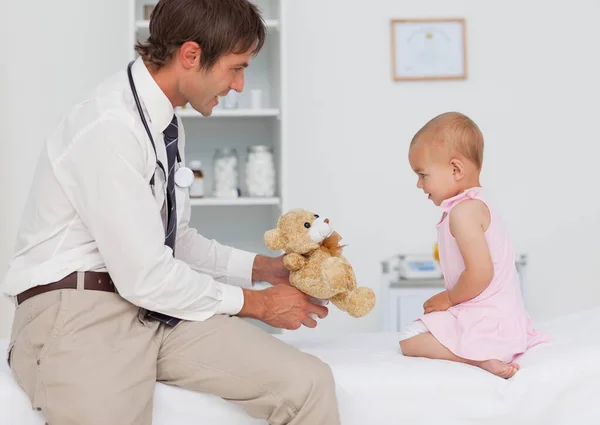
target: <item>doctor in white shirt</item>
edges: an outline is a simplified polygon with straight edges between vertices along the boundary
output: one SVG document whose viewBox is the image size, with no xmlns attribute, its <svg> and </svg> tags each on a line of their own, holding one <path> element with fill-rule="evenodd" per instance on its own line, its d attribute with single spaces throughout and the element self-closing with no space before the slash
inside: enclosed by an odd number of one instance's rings
<svg viewBox="0 0 600 425">
<path fill-rule="evenodd" d="M 156 381 L 217 395 L 242 406 L 251 416 L 267 420 L 271 424 L 333 425 L 340 424 L 331 369 L 318 359 L 295 349 L 238 317 L 253 317 L 278 328 L 316 327 L 312 314 L 324 319 L 328 309 L 311 303 L 308 297 L 291 286 L 282 259 L 260 256 L 208 240 L 188 226 L 191 213 L 184 161 L 185 134 L 174 108 L 189 103 L 204 116 L 210 115 L 220 95 L 244 89 L 244 70 L 262 46 L 267 32 L 258 10 L 246 0 L 160 0 L 151 17 L 149 40 L 136 46 L 140 58 L 98 86 L 88 99 L 74 107 L 49 137 L 41 154 L 18 236 L 15 254 L 1 289 L 17 304 L 8 357 L 15 379 L 50 425 L 93 424 L 151 425 L 153 395 Z M 261 292 L 250 289 L 255 281 L 268 281 L 274 286 Z"/>
</svg>

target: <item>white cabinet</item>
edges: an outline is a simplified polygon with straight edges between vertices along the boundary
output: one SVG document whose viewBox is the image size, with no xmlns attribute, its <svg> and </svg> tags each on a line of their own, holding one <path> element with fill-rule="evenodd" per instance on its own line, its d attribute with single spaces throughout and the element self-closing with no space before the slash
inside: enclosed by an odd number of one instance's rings
<svg viewBox="0 0 600 425">
<path fill-rule="evenodd" d="M 423 305 L 429 298 L 443 290 L 442 286 L 437 287 L 399 288 L 392 289 L 394 292 L 394 297 L 397 301 L 397 310 L 396 317 L 397 329 L 401 330 L 409 324 L 423 315 Z"/>
<path fill-rule="evenodd" d="M 382 262 L 381 299 L 384 308 L 383 321 L 382 327 L 384 331 L 395 332 L 399 332 L 407 325 L 418 318 L 423 315 L 423 303 L 432 296 L 444 290 L 444 283 L 443 279 L 400 279 L 398 276 L 398 266 L 402 256 L 398 255 L 387 259 Z"/>
<path fill-rule="evenodd" d="M 400 331 L 406 326 L 423 315 L 423 306 L 424 302 L 434 295 L 444 290 L 444 285 L 443 280 L 407 280 L 394 282 L 388 289 L 387 300 L 386 322 L 384 325 L 384 330 L 393 332 Z"/>
<path fill-rule="evenodd" d="M 267 28 L 267 37 L 263 48 L 245 71 L 245 88 L 238 96 L 238 108 L 225 110 L 222 99 L 211 117 L 204 117 L 190 107 L 181 108 L 177 111 L 183 121 L 186 137 L 185 159 L 187 164 L 193 160 L 200 160 L 205 178 L 205 198 L 192 198 L 193 209 L 191 225 L 208 238 L 215 239 L 224 244 L 262 254 L 274 254 L 266 248 L 263 240 L 264 232 L 274 226 L 284 207 L 285 194 L 284 175 L 285 162 L 283 156 L 285 149 L 285 102 L 283 54 L 283 36 L 284 26 L 281 19 L 285 5 L 283 0 L 252 0 L 261 9 Z M 276 174 L 276 191 L 272 197 L 250 197 L 245 182 L 245 165 L 248 149 L 256 145 L 266 145 L 273 151 Z M 217 198 L 213 196 L 213 159 L 217 148 L 234 148 L 237 154 L 239 166 L 239 182 L 240 196 L 235 198 Z M 157 0 L 130 0 L 130 39 L 123 41 L 130 45 L 130 60 L 138 56 L 133 47 L 138 40 L 146 40 L 149 35 L 149 22 L 145 13 L 146 8 L 156 4 Z M 258 89 L 262 103 L 258 107 L 251 99 Z"/>
</svg>

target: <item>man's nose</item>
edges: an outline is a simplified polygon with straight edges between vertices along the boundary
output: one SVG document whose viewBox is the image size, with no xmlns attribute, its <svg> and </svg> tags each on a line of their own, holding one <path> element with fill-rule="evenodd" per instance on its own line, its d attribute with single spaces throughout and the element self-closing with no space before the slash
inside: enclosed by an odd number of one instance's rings
<svg viewBox="0 0 600 425">
<path fill-rule="evenodd" d="M 245 82 L 244 71 L 241 71 L 236 77 L 231 86 L 231 90 L 232 89 L 240 93 L 243 91 Z"/>
</svg>

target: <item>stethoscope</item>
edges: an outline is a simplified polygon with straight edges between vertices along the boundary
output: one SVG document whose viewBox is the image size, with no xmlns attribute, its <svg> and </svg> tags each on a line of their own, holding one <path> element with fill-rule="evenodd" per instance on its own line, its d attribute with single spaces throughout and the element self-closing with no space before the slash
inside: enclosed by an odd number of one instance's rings
<svg viewBox="0 0 600 425">
<path fill-rule="evenodd" d="M 138 112 L 147 134 L 150 140 L 155 154 L 156 162 L 162 171 L 166 180 L 167 176 L 166 170 L 158 157 L 154 141 L 147 122 L 144 115 L 133 79 L 131 70 L 132 66 L 135 61 L 131 61 L 129 64 L 127 69 L 130 87 L 135 100 Z M 174 180 L 176 185 L 182 188 L 187 188 L 191 186 L 194 180 L 194 175 L 191 169 L 184 166 L 180 166 L 175 172 Z M 182 160 L 178 148 L 177 153 L 177 162 L 181 164 Z M 149 184 L 153 187 L 154 185 L 154 172 Z"/>
</svg>

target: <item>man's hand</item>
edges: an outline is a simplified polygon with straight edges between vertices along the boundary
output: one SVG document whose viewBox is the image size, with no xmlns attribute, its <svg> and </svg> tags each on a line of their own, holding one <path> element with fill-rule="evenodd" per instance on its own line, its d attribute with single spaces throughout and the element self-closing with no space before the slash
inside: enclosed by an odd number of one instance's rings
<svg viewBox="0 0 600 425">
<path fill-rule="evenodd" d="M 425 315 L 426 314 L 437 311 L 445 311 L 449 308 L 452 307 L 452 303 L 449 297 L 448 291 L 444 291 L 435 295 L 425 302 L 423 306 Z"/>
<path fill-rule="evenodd" d="M 254 262 L 252 274 L 252 282 L 267 282 L 275 286 L 281 284 L 289 284 L 289 279 L 290 271 L 285 266 L 283 260 L 284 256 L 282 255 L 278 257 L 270 257 L 259 255 L 257 255 Z"/>
<path fill-rule="evenodd" d="M 302 325 L 312 328 L 317 327 L 317 322 L 309 315 L 314 314 L 322 319 L 326 317 L 328 313 L 327 307 L 310 303 L 310 297 L 290 285 L 279 285 L 263 290 L 253 290 L 243 289 L 244 295 L 244 304 L 237 316 L 244 317 L 251 317 L 262 321 L 274 327 L 293 330 L 297 329 Z"/>
</svg>

